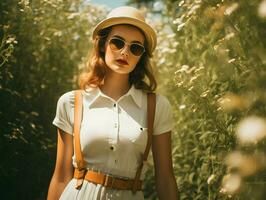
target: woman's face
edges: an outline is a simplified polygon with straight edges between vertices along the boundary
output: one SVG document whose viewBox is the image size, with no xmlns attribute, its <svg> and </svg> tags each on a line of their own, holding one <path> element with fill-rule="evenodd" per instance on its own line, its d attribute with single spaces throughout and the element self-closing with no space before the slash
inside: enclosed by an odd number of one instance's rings
<svg viewBox="0 0 266 200">
<path fill-rule="evenodd" d="M 144 36 L 141 31 L 137 28 L 133 26 L 127 25 L 117 25 L 113 27 L 107 38 L 105 46 L 105 60 L 106 64 L 109 68 L 113 72 L 120 74 L 128 74 L 132 71 L 133 71 L 141 57 L 141 55 L 137 56 L 132 53 L 130 49 L 130 44 L 139 44 L 144 47 Z M 116 40 L 114 41 L 119 42 L 120 47 L 115 46 L 109 41 L 115 38 L 120 40 Z M 122 43 L 123 46 L 123 41 L 126 43 L 124 47 L 120 49 Z M 136 46 L 133 45 L 131 48 L 132 49 L 134 50 Z"/>
</svg>

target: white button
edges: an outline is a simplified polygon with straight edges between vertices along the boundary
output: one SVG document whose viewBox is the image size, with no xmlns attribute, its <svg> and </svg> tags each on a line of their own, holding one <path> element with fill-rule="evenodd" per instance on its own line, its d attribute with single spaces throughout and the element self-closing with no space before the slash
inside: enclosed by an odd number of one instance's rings
<svg viewBox="0 0 266 200">
<path fill-rule="evenodd" d="M 118 126 L 118 124 L 116 123 L 114 123 L 114 128 L 117 128 Z"/>
</svg>

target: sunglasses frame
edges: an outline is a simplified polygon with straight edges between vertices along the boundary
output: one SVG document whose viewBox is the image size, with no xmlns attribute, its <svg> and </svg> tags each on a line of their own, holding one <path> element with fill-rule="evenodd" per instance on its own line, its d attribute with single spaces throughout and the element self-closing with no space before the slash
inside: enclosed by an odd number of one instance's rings
<svg viewBox="0 0 266 200">
<path fill-rule="evenodd" d="M 137 43 L 133 43 L 135 42 L 131 43 L 127 42 L 124 40 L 120 38 L 116 37 L 111 37 L 108 41 L 108 45 L 109 45 L 111 50 L 114 51 L 120 51 L 125 48 L 126 44 L 128 46 L 131 54 L 137 57 L 138 57 L 142 56 L 145 51 L 145 49 L 144 45 Z M 112 49 L 110 44 L 111 40 L 112 40 L 114 39 L 119 40 L 123 42 L 124 44 L 122 48 L 121 49 L 117 49 L 117 50 Z M 140 55 L 136 55 L 132 52 L 131 48 L 132 44 L 133 46 L 134 44 L 139 46 L 143 48 L 143 50 L 141 54 Z"/>
</svg>

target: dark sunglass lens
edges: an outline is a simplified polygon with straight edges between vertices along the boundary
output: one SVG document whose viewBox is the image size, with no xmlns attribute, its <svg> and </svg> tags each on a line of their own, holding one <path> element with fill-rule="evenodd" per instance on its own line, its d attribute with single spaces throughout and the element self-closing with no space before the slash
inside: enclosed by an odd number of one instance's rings
<svg viewBox="0 0 266 200">
<path fill-rule="evenodd" d="M 123 42 L 125 41 L 118 39 L 114 38 L 110 40 L 110 45 L 111 49 L 115 50 L 119 50 L 123 48 L 125 43 Z"/>
<path fill-rule="evenodd" d="M 137 56 L 139 56 L 144 52 L 144 48 L 140 45 L 136 44 L 131 44 L 130 49 L 132 53 L 133 54 Z"/>
</svg>

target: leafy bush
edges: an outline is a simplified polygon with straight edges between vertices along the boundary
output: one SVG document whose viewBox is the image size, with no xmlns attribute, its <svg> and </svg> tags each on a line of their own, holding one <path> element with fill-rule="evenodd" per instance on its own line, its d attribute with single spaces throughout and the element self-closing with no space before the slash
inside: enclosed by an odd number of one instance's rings
<svg viewBox="0 0 266 200">
<path fill-rule="evenodd" d="M 158 33 L 158 47 L 154 56 L 154 61 L 159 77 L 159 91 L 168 96 L 173 104 L 173 110 L 176 122 L 173 137 L 173 156 L 175 173 L 182 199 L 204 200 L 209 199 L 245 199 L 262 199 L 265 194 L 265 168 L 255 171 L 252 164 L 249 173 L 243 174 L 244 169 L 230 162 L 234 157 L 249 160 L 241 155 L 248 152 L 252 160 L 259 152 L 265 160 L 265 141 L 262 137 L 255 145 L 243 145 L 240 139 L 236 137 L 236 133 L 240 134 L 241 125 L 245 119 L 265 119 L 266 108 L 265 103 L 266 62 L 265 45 L 265 0 L 243 1 L 205 0 L 183 1 L 165 0 L 161 2 L 145 1 L 150 8 L 156 10 L 155 19 L 150 20 L 157 25 Z M 3 199 L 41 199 L 45 198 L 54 165 L 56 137 L 55 128 L 51 126 L 57 100 L 60 95 L 71 88 L 75 88 L 77 74 L 84 66 L 87 54 L 90 50 L 91 29 L 105 14 L 105 10 L 77 0 L 48 0 L 42 1 L 12 0 L 0 2 L 0 35 L 1 39 L 0 54 L 0 97 L 1 101 L 0 114 L 1 123 L 0 148 L 2 154 L 0 166 L 0 182 Z M 145 196 L 150 199 L 156 199 L 153 174 L 151 166 L 145 186 Z M 229 182 L 230 192 L 228 188 L 228 181 L 235 173 L 240 174 L 241 186 L 237 187 Z M 236 150 L 238 151 L 226 157 L 228 153 Z"/>
<path fill-rule="evenodd" d="M 0 24 L 1 35 L 0 88 L 1 107 L 0 112 L 1 123 L 0 148 L 2 153 L 0 169 L 0 182 L 3 199 L 45 199 L 49 182 L 51 177 L 55 159 L 56 129 L 50 125 L 55 114 L 55 108 L 58 97 L 63 93 L 72 88 L 76 88 L 76 75 L 84 62 L 91 47 L 91 29 L 106 10 L 76 0 L 58 1 L 53 0 L 37 1 L 14 0 L 12 1 L 1 1 L 0 6 L 1 13 Z"/>
<path fill-rule="evenodd" d="M 264 11 L 264 18 L 261 6 L 263 1 L 225 1 L 221 0 L 211 1 L 191 1 L 187 0 L 181 1 L 165 0 L 165 9 L 161 12 L 164 17 L 164 23 L 158 25 L 159 43 L 155 57 L 155 62 L 160 75 L 161 91 L 171 98 L 176 121 L 173 139 L 173 151 L 175 172 L 182 199 L 226 199 L 230 197 L 234 199 L 263 199 L 263 193 L 257 191 L 252 185 L 256 183 L 260 191 L 265 191 L 265 176 L 260 176 L 265 173 L 261 171 L 257 178 L 247 179 L 243 184 L 243 189 L 237 194 L 223 193 L 221 182 L 223 177 L 227 171 L 224 158 L 232 150 L 240 148 L 236 139 L 235 132 L 236 126 L 241 119 L 250 115 L 256 115 L 263 118 L 266 112 L 265 101 L 266 64 L 265 43 L 265 7 Z M 151 194 L 152 199 L 157 198 Z M 255 196 L 254 192 L 260 195 Z"/>
</svg>

